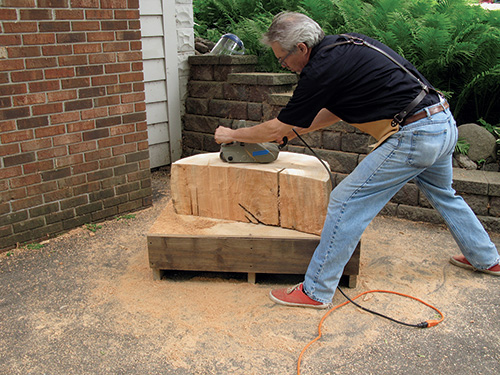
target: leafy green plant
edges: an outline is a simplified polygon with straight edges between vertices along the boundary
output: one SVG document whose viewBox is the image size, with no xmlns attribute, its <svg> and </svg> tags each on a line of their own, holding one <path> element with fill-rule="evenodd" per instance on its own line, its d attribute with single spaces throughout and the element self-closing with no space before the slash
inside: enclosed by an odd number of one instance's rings
<svg viewBox="0 0 500 375">
<path fill-rule="evenodd" d="M 403 0 L 377 0 L 373 1 L 349 0 L 334 1 L 340 8 L 345 20 L 346 31 L 357 31 L 380 40 L 412 62 L 436 88 L 444 92 L 450 102 L 459 123 L 471 122 L 480 117 L 492 119 L 499 117 L 498 88 L 500 81 L 500 12 L 490 12 L 476 6 L 472 6 L 465 0 L 421 0 L 412 2 Z"/>
<path fill-rule="evenodd" d="M 97 233 L 95 232 L 99 229 L 102 229 L 102 227 L 103 226 L 99 225 L 93 223 L 89 223 L 91 224 L 86 224 L 86 229 L 94 233 Z"/>
<path fill-rule="evenodd" d="M 135 219 L 136 215 L 134 214 L 124 214 L 126 215 L 117 216 L 116 219 L 118 221 L 122 220 L 126 220 Z"/>
<path fill-rule="evenodd" d="M 37 250 L 42 248 L 46 245 L 38 243 L 29 243 L 31 244 L 27 244 L 26 247 L 29 250 Z"/>
<path fill-rule="evenodd" d="M 497 126 L 494 126 L 485 121 L 483 118 L 480 118 L 477 122 L 492 134 L 498 140 L 500 137 L 500 128 L 497 124 Z"/>
<path fill-rule="evenodd" d="M 455 152 L 458 153 L 465 155 L 467 155 L 470 148 L 470 144 L 463 138 L 458 138 L 458 140 L 455 146 Z"/>
<path fill-rule="evenodd" d="M 273 53 L 271 49 L 261 43 L 260 40 L 272 21 L 272 16 L 268 13 L 264 13 L 260 15 L 256 15 L 253 19 L 245 19 L 243 20 L 232 28 L 232 32 L 239 36 L 241 36 L 245 46 L 246 50 L 255 55 L 259 56 L 259 64 L 257 68 L 258 71 L 281 71 L 282 69 Z"/>
<path fill-rule="evenodd" d="M 500 145 L 500 124 L 494 126 L 485 121 L 482 117 L 477 122 L 492 134 L 496 139 L 496 143 L 499 147 Z M 497 155 L 500 155 L 500 148 L 497 147 Z"/>
</svg>

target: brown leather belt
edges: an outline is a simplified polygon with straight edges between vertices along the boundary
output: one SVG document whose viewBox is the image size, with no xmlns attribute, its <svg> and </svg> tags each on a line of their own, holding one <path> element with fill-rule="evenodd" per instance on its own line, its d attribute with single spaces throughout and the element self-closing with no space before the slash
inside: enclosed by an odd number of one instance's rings
<svg viewBox="0 0 500 375">
<path fill-rule="evenodd" d="M 409 117 L 405 121 L 403 126 L 407 125 L 422 119 L 428 116 L 428 112 L 424 109 Z M 431 116 L 432 115 L 439 113 L 449 108 L 449 105 L 447 101 L 444 101 L 444 103 L 440 103 L 433 106 L 427 109 Z"/>
</svg>

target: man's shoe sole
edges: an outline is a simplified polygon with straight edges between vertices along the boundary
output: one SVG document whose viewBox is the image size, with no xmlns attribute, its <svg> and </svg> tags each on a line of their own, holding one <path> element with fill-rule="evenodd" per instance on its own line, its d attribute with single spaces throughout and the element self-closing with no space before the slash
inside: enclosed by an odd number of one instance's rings
<svg viewBox="0 0 500 375">
<path fill-rule="evenodd" d="M 496 276 L 500 276 L 500 272 L 494 271 L 485 270 L 481 270 L 476 268 L 471 265 L 463 263 L 459 261 L 458 261 L 452 257 L 450 257 L 450 263 L 458 267 L 463 268 L 469 270 L 476 271 L 492 275 Z"/>
<path fill-rule="evenodd" d="M 331 306 L 329 305 L 331 304 L 319 304 L 321 305 L 304 304 L 296 303 L 283 301 L 277 298 L 273 295 L 271 290 L 269 294 L 270 299 L 275 303 L 291 307 L 301 307 L 319 309 L 325 309 Z"/>
</svg>

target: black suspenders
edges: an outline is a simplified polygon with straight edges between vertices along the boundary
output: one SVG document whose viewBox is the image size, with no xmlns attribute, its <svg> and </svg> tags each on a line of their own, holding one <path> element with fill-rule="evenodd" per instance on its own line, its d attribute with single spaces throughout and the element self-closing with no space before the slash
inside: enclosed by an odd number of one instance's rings
<svg viewBox="0 0 500 375">
<path fill-rule="evenodd" d="M 421 86 L 422 90 L 405 108 L 394 116 L 391 125 L 394 127 L 398 125 L 402 125 L 405 119 L 411 112 L 431 90 L 442 96 L 440 92 L 426 85 L 417 77 L 405 67 L 387 53 L 381 49 L 364 40 L 364 39 L 346 34 L 340 34 L 347 40 L 328 45 L 320 49 L 320 51 L 333 48 L 339 45 L 350 44 L 362 46 L 366 46 L 380 53 L 389 59 L 418 82 Z"/>
</svg>

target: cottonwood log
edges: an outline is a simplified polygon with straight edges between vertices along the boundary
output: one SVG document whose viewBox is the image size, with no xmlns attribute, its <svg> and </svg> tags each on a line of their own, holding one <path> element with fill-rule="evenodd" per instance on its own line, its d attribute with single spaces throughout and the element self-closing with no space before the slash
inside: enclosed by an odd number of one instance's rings
<svg viewBox="0 0 500 375">
<path fill-rule="evenodd" d="M 176 213 L 182 215 L 191 215 L 277 226 L 314 234 L 320 234 L 324 222 L 331 185 L 328 171 L 314 156 L 287 152 L 280 152 L 278 159 L 270 164 L 242 163 L 226 163 L 221 160 L 218 153 L 209 153 L 196 155 L 179 160 L 172 164 L 171 177 L 171 188 L 173 205 Z"/>
</svg>

